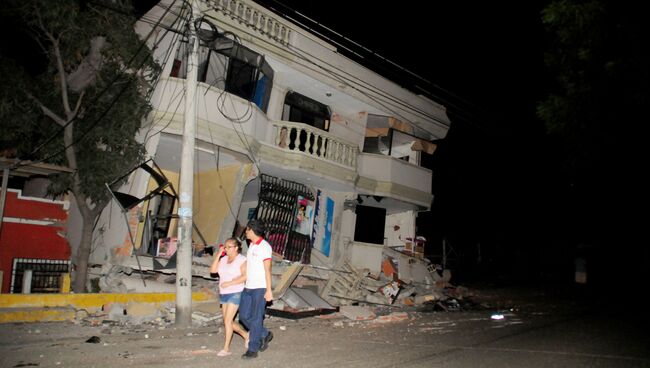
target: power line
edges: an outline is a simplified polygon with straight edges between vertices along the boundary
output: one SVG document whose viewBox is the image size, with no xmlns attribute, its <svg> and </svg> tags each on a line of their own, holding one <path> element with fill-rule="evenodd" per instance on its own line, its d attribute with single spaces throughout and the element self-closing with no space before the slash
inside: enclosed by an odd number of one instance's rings
<svg viewBox="0 0 650 368">
<path fill-rule="evenodd" d="M 396 68 L 400 71 L 434 89 L 484 114 L 488 113 L 470 101 L 434 83 L 429 80 L 355 41 L 319 22 L 289 7 L 277 0 L 269 0 L 301 18 L 311 23 L 315 26 L 331 34 L 344 42 L 351 44 L 351 46 L 347 46 L 336 40 L 295 19 L 283 12 L 270 6 L 267 8 L 284 18 L 296 23 L 317 35 L 327 41 L 340 47 L 357 58 L 363 59 L 365 63 L 370 64 L 388 73 L 395 74 L 383 66 L 363 56 L 364 53 Z M 460 110 L 464 113 L 470 113 L 463 108 L 450 101 L 450 100 L 432 92 L 431 90 L 423 88 L 416 84 L 410 86 L 420 92 L 428 94 L 432 98 L 437 99 L 445 105 Z M 265 1 L 253 0 L 263 4 Z M 359 51 L 352 50 L 352 47 L 359 49 Z"/>
<path fill-rule="evenodd" d="M 386 100 L 410 109 L 435 121 L 442 125 L 446 126 L 446 124 L 439 122 L 437 117 L 433 116 L 417 107 L 413 106 L 406 101 L 401 100 L 389 95 L 379 88 L 353 75 L 348 72 L 301 49 L 291 45 L 289 50 L 297 57 L 316 67 L 316 69 L 303 65 L 305 67 L 315 72 L 327 77 L 335 77 L 340 82 L 356 90 L 370 99 L 378 103 L 396 116 L 408 121 L 405 117 L 388 106 L 385 103 L 355 87 L 354 85 L 363 85 Z M 258 35 L 249 33 L 247 34 L 252 38 L 262 40 Z M 235 14 L 230 15 L 242 21 L 246 21 L 244 19 Z M 317 60 L 331 68 L 326 68 L 313 60 Z M 208 16 L 208 18 L 218 20 L 218 19 Z"/>
</svg>

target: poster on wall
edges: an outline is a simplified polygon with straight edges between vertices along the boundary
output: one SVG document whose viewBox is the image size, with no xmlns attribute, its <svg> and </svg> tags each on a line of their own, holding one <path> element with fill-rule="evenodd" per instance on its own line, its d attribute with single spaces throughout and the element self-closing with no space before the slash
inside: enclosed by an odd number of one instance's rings
<svg viewBox="0 0 650 368">
<path fill-rule="evenodd" d="M 294 224 L 294 231 L 304 235 L 311 235 L 312 231 L 313 207 L 310 203 L 308 199 L 302 196 L 298 196 L 298 203 L 296 217 Z"/>
<path fill-rule="evenodd" d="M 315 205 L 312 235 L 312 243 L 315 249 L 329 257 L 330 253 L 331 234 L 334 210 L 334 201 L 330 198 L 326 196 L 318 189 Z"/>
</svg>

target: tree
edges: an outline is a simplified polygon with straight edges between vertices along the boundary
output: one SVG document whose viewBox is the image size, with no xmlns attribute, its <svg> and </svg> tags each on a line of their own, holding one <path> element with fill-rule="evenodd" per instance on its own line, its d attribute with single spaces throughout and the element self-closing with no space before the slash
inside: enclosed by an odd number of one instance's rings
<svg viewBox="0 0 650 368">
<path fill-rule="evenodd" d="M 639 239 L 647 238 L 643 217 L 630 210 L 631 204 L 639 207 L 647 190 L 645 141 L 648 122 L 647 110 L 650 100 L 650 41 L 647 36 L 650 32 L 644 9 L 639 4 L 604 0 L 558 0 L 549 4 L 542 12 L 542 18 L 552 42 L 546 54 L 546 63 L 556 77 L 556 91 L 538 104 L 537 114 L 545 123 L 549 134 L 560 138 L 564 143 L 567 170 L 571 183 L 571 228 L 576 229 L 573 241 L 593 244 L 603 275 L 603 279 L 609 279 L 608 272 L 613 268 L 633 273 L 648 269 L 645 262 L 650 258 L 650 252 Z M 619 273 L 617 281 L 623 280 L 627 283 L 639 279 L 636 274 L 624 279 Z"/>
<path fill-rule="evenodd" d="M 0 150 L 11 148 L 19 158 L 65 165 L 73 169 L 73 174 L 53 176 L 49 191 L 54 194 L 70 193 L 76 202 L 83 220 L 81 240 L 73 261 L 76 271 L 73 287 L 74 292 L 85 292 L 94 223 L 111 198 L 104 185 L 143 160 L 144 146 L 136 140 L 136 135 L 151 108 L 147 96 L 159 70 L 148 49 L 134 31 L 133 9 L 129 1 L 104 1 L 82 2 L 67 0 L 55 1 L 39 0 L 15 1 L 6 3 L 2 14 L 8 19 L 18 19 L 15 25 L 29 34 L 39 50 L 27 50 L 27 55 L 41 62 L 27 64 L 25 54 L 1 52 L 0 69 L 5 80 L 0 89 L 0 119 L 7 128 L 7 134 L 0 138 Z"/>
<path fill-rule="evenodd" d="M 550 3 L 542 12 L 542 18 L 552 42 L 545 56 L 545 62 L 556 78 L 556 91 L 538 104 L 537 114 L 545 123 L 549 133 L 561 138 L 565 142 L 567 167 L 575 182 L 579 182 L 583 174 L 589 176 L 589 172 L 602 169 L 603 164 L 620 164 L 634 158 L 631 151 L 636 148 L 636 140 L 645 124 L 644 111 L 649 101 L 649 52 L 648 27 L 642 9 L 629 3 L 603 0 L 558 0 Z"/>
</svg>

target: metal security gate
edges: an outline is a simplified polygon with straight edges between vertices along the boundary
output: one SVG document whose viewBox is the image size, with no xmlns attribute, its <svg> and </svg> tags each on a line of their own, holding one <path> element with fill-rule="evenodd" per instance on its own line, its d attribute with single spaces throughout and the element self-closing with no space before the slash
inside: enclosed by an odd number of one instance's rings
<svg viewBox="0 0 650 368">
<path fill-rule="evenodd" d="M 22 293 L 23 276 L 26 270 L 32 270 L 31 293 L 56 293 L 60 292 L 60 286 L 61 274 L 68 273 L 70 268 L 70 260 L 64 260 L 36 259 L 22 258 L 14 258 L 13 261 L 11 285 L 10 293 Z"/>
<path fill-rule="evenodd" d="M 311 245 L 311 237 L 292 230 L 298 210 L 298 198 L 302 197 L 314 201 L 314 195 L 305 185 L 262 174 L 261 179 L 261 187 L 259 195 L 259 202 L 255 212 L 254 218 L 261 220 L 265 223 L 267 231 L 266 240 L 271 244 L 273 251 L 283 256 L 286 260 L 304 263 L 310 263 Z"/>
</svg>

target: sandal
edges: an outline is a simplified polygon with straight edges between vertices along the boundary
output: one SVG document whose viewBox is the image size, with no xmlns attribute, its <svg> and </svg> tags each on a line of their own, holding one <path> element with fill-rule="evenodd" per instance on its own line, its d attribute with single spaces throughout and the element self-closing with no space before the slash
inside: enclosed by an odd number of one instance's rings
<svg viewBox="0 0 650 368">
<path fill-rule="evenodd" d="M 222 357 L 228 356 L 232 354 L 232 352 L 224 351 L 226 350 L 222 350 L 217 353 L 217 356 Z"/>
</svg>

